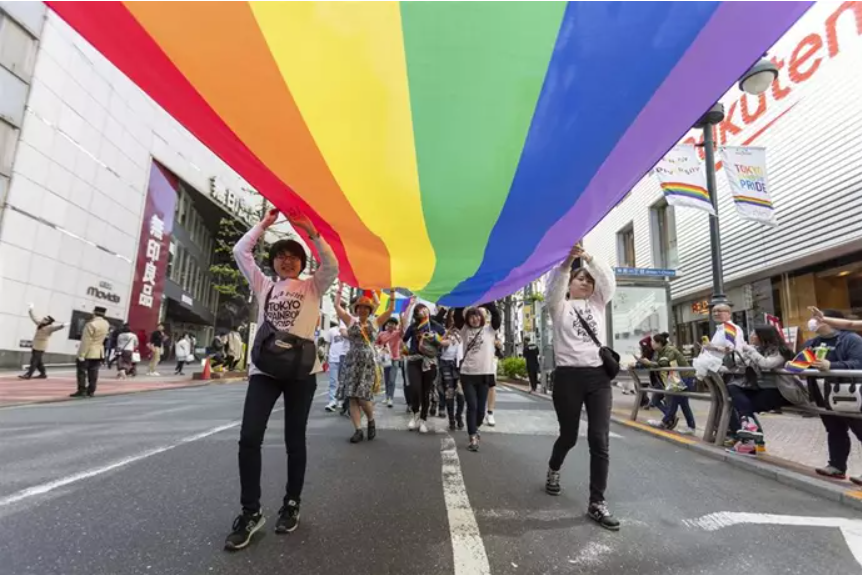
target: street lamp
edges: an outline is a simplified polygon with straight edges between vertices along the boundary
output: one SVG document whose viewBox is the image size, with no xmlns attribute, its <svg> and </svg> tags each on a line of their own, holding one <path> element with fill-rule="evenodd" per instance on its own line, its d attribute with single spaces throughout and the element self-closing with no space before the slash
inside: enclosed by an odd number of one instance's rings
<svg viewBox="0 0 862 575">
<path fill-rule="evenodd" d="M 716 305 L 723 304 L 729 305 L 730 301 L 724 293 L 722 260 L 721 253 L 720 228 L 718 216 L 718 205 L 715 178 L 714 142 L 712 126 L 721 123 L 725 116 L 723 103 L 715 103 L 697 122 L 694 127 L 703 130 L 703 144 L 705 155 L 707 188 L 714 211 L 710 216 L 710 231 L 713 283 L 713 293 L 709 303 L 710 315 L 710 332 L 714 331 L 715 326 L 711 311 Z M 758 95 L 767 90 L 778 75 L 778 69 L 772 61 L 762 58 L 739 79 L 739 89 L 749 94 Z"/>
</svg>

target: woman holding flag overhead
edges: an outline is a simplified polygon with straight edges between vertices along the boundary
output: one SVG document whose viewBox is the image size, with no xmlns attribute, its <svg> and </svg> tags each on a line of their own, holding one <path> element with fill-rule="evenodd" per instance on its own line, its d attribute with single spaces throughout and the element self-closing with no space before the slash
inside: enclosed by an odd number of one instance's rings
<svg viewBox="0 0 862 575">
<path fill-rule="evenodd" d="M 341 304 L 343 284 L 339 283 L 339 288 L 334 302 L 335 310 L 340 319 L 347 327 L 347 337 L 350 342 L 350 347 L 340 368 L 337 398 L 349 400 L 349 414 L 354 427 L 354 434 L 350 439 L 350 443 L 358 443 L 366 439 L 361 424 L 362 412 L 366 414 L 368 439 L 373 440 L 376 436 L 376 426 L 374 416 L 373 395 L 378 392 L 382 383 L 382 373 L 378 364 L 374 344 L 376 333 L 390 318 L 394 307 L 395 300 L 390 293 L 389 304 L 385 312 L 375 319 L 371 319 L 375 309 L 375 301 L 364 295 L 354 301 L 351 308 L 352 314 L 347 312 Z"/>
</svg>

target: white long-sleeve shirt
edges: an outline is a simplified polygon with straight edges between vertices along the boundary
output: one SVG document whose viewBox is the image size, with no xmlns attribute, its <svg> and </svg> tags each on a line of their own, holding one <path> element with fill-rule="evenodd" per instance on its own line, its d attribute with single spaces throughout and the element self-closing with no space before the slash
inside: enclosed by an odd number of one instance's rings
<svg viewBox="0 0 862 575">
<path fill-rule="evenodd" d="M 605 345 L 606 307 L 613 297 L 616 289 L 615 277 L 612 269 L 606 264 L 595 259 L 584 266 L 595 280 L 595 290 L 589 299 L 565 300 L 568 289 L 570 271 L 568 258 L 564 263 L 554 269 L 546 290 L 546 300 L 553 324 L 554 334 L 553 343 L 556 366 L 587 367 L 598 367 L 602 365 L 599 349 L 584 329 L 575 312 L 576 309 L 588 324 L 601 343 Z"/>
<path fill-rule="evenodd" d="M 253 255 L 253 249 L 265 230 L 259 223 L 246 233 L 234 247 L 233 254 L 240 270 L 249 282 L 259 302 L 258 325 L 263 325 L 265 315 L 275 328 L 305 339 L 313 340 L 320 313 L 320 299 L 338 275 L 338 261 L 328 244 L 319 235 L 314 241 L 320 257 L 320 266 L 312 277 L 304 280 L 296 279 L 287 279 L 274 282 L 265 275 L 256 264 Z M 316 358 L 312 374 L 321 371 L 320 361 Z M 250 366 L 250 375 L 261 373 L 252 362 Z M 268 307 L 264 311 L 264 303 L 271 288 L 272 292 Z"/>
</svg>

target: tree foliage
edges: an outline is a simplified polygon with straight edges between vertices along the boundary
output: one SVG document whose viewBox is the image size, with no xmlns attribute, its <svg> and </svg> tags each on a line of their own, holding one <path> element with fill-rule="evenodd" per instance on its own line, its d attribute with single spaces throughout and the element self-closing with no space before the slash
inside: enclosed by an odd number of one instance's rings
<svg viewBox="0 0 862 575">
<path fill-rule="evenodd" d="M 250 314 L 253 301 L 249 284 L 238 268 L 233 256 L 233 247 L 246 232 L 247 228 L 239 220 L 229 217 L 222 217 L 219 223 L 219 230 L 215 239 L 215 246 L 212 263 L 209 270 L 213 280 L 213 288 L 219 293 L 219 301 L 216 313 L 216 326 L 231 327 L 239 325 L 246 321 Z M 255 251 L 255 258 L 259 265 L 262 263 L 264 252 L 259 245 Z"/>
</svg>

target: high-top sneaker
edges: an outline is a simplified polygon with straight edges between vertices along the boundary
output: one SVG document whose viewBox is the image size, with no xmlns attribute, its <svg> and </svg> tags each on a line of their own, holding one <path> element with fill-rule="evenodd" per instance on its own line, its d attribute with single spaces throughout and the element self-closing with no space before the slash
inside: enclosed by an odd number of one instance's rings
<svg viewBox="0 0 862 575">
<path fill-rule="evenodd" d="M 613 517 L 605 501 L 600 502 L 594 502 L 589 505 L 587 515 L 601 526 L 612 531 L 618 531 L 620 527 L 619 521 Z"/>
<path fill-rule="evenodd" d="M 560 480 L 560 471 L 555 471 L 549 468 L 547 474 L 546 484 L 545 488 L 547 493 L 553 495 L 560 495 L 561 491 Z"/>
</svg>

